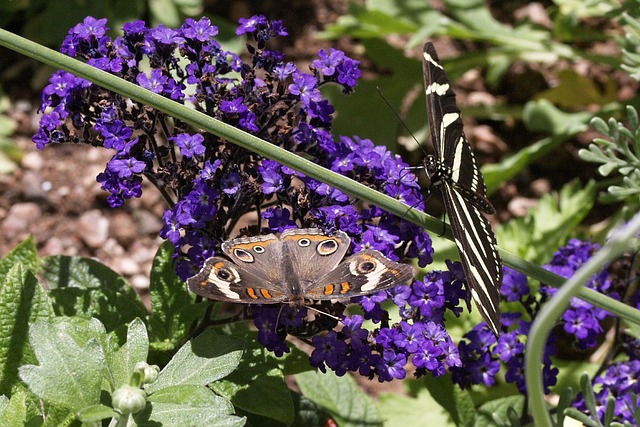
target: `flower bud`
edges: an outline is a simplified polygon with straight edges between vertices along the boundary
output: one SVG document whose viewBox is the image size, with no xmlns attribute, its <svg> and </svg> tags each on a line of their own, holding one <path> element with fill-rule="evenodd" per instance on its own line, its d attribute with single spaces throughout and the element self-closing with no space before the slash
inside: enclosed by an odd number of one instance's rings
<svg viewBox="0 0 640 427">
<path fill-rule="evenodd" d="M 146 394 L 142 389 L 128 385 L 123 385 L 114 391 L 112 395 L 112 404 L 114 409 L 123 415 L 134 414 L 144 409 L 146 402 Z"/>
</svg>

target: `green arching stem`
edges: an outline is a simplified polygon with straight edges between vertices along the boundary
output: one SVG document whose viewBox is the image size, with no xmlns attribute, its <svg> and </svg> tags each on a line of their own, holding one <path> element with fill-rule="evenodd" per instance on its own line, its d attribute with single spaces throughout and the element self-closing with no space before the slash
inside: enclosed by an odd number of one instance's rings
<svg viewBox="0 0 640 427">
<path fill-rule="evenodd" d="M 406 205 L 388 196 L 269 143 L 213 118 L 86 64 L 6 31 L 0 28 L 0 45 L 57 68 L 66 70 L 129 98 L 144 103 L 194 126 L 226 139 L 231 142 L 299 171 L 310 177 L 326 183 L 353 197 L 368 201 L 433 232 L 439 233 L 443 228 L 442 222 L 416 209 L 408 209 Z M 566 307 L 571 297 L 575 295 L 628 321 L 640 324 L 640 312 L 620 302 L 583 287 L 582 284 L 625 249 L 626 245 L 617 236 L 580 269 L 541 311 L 532 327 L 527 344 L 525 373 L 530 396 L 530 410 L 538 426 L 551 426 L 551 421 L 544 403 L 544 395 L 540 371 L 540 362 L 543 356 L 544 345 L 552 326 Z M 564 279 L 534 264 L 525 261 L 508 252 L 498 249 L 505 264 L 537 280 L 556 287 L 562 286 Z M 639 216 L 625 230 L 625 235 L 640 228 Z M 447 226 L 445 237 L 452 239 L 451 231 Z"/>
<path fill-rule="evenodd" d="M 569 305 L 571 298 L 578 295 L 590 278 L 602 270 L 607 264 L 616 259 L 630 248 L 630 243 L 640 230 L 640 214 L 637 214 L 623 229 L 613 234 L 607 243 L 597 252 L 561 286 L 557 293 L 542 307 L 532 325 L 526 346 L 525 357 L 525 378 L 529 395 L 529 406 L 530 412 L 534 419 L 534 425 L 542 427 L 553 427 L 552 422 L 544 402 L 544 392 L 540 362 L 543 358 L 544 349 L 549 335 L 554 325 Z"/>
<path fill-rule="evenodd" d="M 0 45 L 59 69 L 63 69 L 93 82 L 105 88 L 153 107 L 160 111 L 221 137 L 244 148 L 279 162 L 308 176 L 328 184 L 353 197 L 368 201 L 377 206 L 424 228 L 439 234 L 445 228 L 444 238 L 453 239 L 450 228 L 438 220 L 416 209 L 411 209 L 406 205 L 391 197 L 316 164 L 299 156 L 195 110 L 77 60 L 4 30 L 0 28 Z M 505 264 L 529 276 L 552 286 L 559 287 L 564 283 L 564 279 L 543 269 L 535 264 L 529 263 L 499 248 L 500 254 Z M 620 302 L 587 289 L 583 289 L 578 293 L 579 297 L 597 306 L 604 308 L 629 321 L 640 323 L 640 313 Z"/>
</svg>

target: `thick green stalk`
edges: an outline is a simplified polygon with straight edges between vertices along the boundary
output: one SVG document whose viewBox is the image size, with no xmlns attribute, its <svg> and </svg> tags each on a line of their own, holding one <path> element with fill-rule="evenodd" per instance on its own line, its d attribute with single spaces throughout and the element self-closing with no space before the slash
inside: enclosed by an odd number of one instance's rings
<svg viewBox="0 0 640 427">
<path fill-rule="evenodd" d="M 66 70 L 122 95 L 151 106 L 169 115 L 228 140 L 242 147 L 264 156 L 330 185 L 356 198 L 368 201 L 381 208 L 431 231 L 440 234 L 445 229 L 444 236 L 452 241 L 451 230 L 440 221 L 416 209 L 413 209 L 393 198 L 285 150 L 202 113 L 79 61 L 4 30 L 0 28 L 0 45 L 57 68 Z M 563 283 L 564 279 L 545 270 L 540 267 L 522 260 L 503 250 L 499 250 L 505 264 L 534 278 L 556 287 Z M 580 298 L 614 313 L 627 320 L 640 323 L 640 313 L 617 301 L 583 288 L 579 293 Z"/>
<path fill-rule="evenodd" d="M 552 422 L 544 402 L 544 392 L 540 361 L 543 360 L 544 348 L 552 328 L 569 305 L 571 298 L 578 295 L 588 281 L 608 264 L 617 258 L 630 248 L 630 244 L 640 230 L 640 214 L 638 214 L 621 230 L 612 235 L 608 242 L 597 252 L 577 271 L 541 309 L 532 325 L 527 343 L 525 355 L 525 376 L 529 398 L 529 410 L 534 419 L 534 425 L 542 427 L 552 427 Z"/>
</svg>

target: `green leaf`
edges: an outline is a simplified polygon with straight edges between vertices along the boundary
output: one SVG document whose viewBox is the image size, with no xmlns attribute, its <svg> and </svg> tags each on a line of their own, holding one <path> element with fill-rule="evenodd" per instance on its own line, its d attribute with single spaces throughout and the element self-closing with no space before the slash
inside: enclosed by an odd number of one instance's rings
<svg viewBox="0 0 640 427">
<path fill-rule="evenodd" d="M 208 405 L 211 411 L 217 414 L 232 414 L 234 411 L 234 407 L 228 399 L 217 395 L 209 388 L 205 386 L 187 385 L 178 385 L 164 388 L 150 395 L 148 401 L 155 403 L 192 404 L 199 406 Z"/>
<path fill-rule="evenodd" d="M 384 427 L 433 426 L 443 427 L 454 426 L 463 426 L 467 424 L 454 424 L 445 410 L 431 396 L 428 391 L 423 389 L 418 394 L 415 398 L 404 396 L 394 393 L 383 393 L 379 395 L 377 406 L 384 418 Z"/>
<path fill-rule="evenodd" d="M 581 75 L 572 69 L 560 70 L 557 74 L 558 83 L 554 87 L 541 92 L 536 95 L 535 99 L 545 99 L 563 108 L 570 109 L 584 108 L 586 106 L 594 104 L 601 106 L 618 101 L 617 90 L 617 85 L 615 79 L 608 79 L 605 83 L 604 89 L 601 91 L 592 79 Z"/>
<path fill-rule="evenodd" d="M 53 309 L 46 293 L 32 273 L 24 268 L 21 263 L 16 263 L 7 273 L 4 277 L 4 282 L 0 290 L 0 394 L 10 395 L 13 387 L 18 383 L 18 367 L 26 363 L 33 363 L 35 359 L 27 340 L 30 325 L 36 321 L 53 318 Z"/>
<path fill-rule="evenodd" d="M 435 378 L 430 376 L 425 378 L 424 382 L 432 397 L 437 403 L 449 413 L 456 426 L 473 426 L 476 414 L 476 410 L 474 402 L 468 390 L 461 390 L 458 386 L 453 384 L 450 375 L 445 375 Z"/>
<path fill-rule="evenodd" d="M 294 402 L 296 417 L 291 427 L 323 426 L 329 425 L 326 423 L 331 417 L 317 404 L 299 393 L 292 393 L 292 395 Z M 253 422 L 253 416 L 248 420 L 255 425 L 260 425 L 256 422 Z"/>
<path fill-rule="evenodd" d="M 50 289 L 49 295 L 53 300 L 56 314 L 60 316 L 82 316 L 88 319 L 93 317 L 99 319 L 109 332 L 133 320 L 138 317 L 143 318 L 147 316 L 147 310 L 133 289 L 124 278 L 100 262 L 87 258 L 67 256 L 53 256 L 44 258 L 42 273 Z"/>
<path fill-rule="evenodd" d="M 100 403 L 101 386 L 106 365 L 104 352 L 99 339 L 94 336 L 98 333 L 95 323 L 89 322 L 90 327 L 85 330 L 79 330 L 77 322 L 67 319 L 60 319 L 55 322 L 46 322 L 42 321 L 35 323 L 30 327 L 29 334 L 30 343 L 40 364 L 22 366 L 19 370 L 20 377 L 28 386 L 30 390 L 40 398 L 48 402 L 68 408 L 73 411 L 78 411 L 85 407 L 95 405 Z M 106 341 L 106 335 L 103 329 L 103 336 Z"/>
<path fill-rule="evenodd" d="M 571 236 L 578 225 L 591 209 L 595 200 L 595 184 L 592 180 L 584 189 L 577 180 L 564 186 L 559 194 L 551 194 L 543 196 L 536 207 L 531 209 L 527 217 L 514 219 L 503 225 L 496 230 L 497 239 L 501 247 L 517 255 L 526 260 L 540 264 L 548 261 L 551 254 Z"/>
<path fill-rule="evenodd" d="M 338 425 L 342 427 L 355 426 L 382 426 L 382 420 L 372 399 L 364 393 L 350 375 L 339 377 L 329 371 L 325 374 L 317 371 L 312 371 L 299 374 L 295 376 L 298 385 L 305 396 L 319 405 L 332 415 Z"/>
<path fill-rule="evenodd" d="M 202 304 L 199 308 L 193 304 L 193 296 L 189 294 L 186 286 L 176 275 L 172 257 L 174 247 L 167 241 L 160 246 L 153 262 L 150 279 L 150 293 L 152 312 L 149 318 L 149 334 L 153 345 L 159 342 L 164 350 L 170 350 L 183 341 L 187 330 L 192 321 L 198 317 L 206 306 Z M 172 348 L 166 348 L 169 342 Z"/>
<path fill-rule="evenodd" d="M 204 386 L 188 385 L 179 385 L 161 389 L 149 396 L 149 403 L 144 411 L 134 416 L 134 420 L 137 426 L 150 425 L 158 425 L 153 423 L 161 423 L 160 425 L 217 426 L 241 426 L 245 424 L 246 419 L 231 415 L 234 409 L 228 400 L 215 395 L 211 390 Z"/>
<path fill-rule="evenodd" d="M 182 346 L 171 360 L 160 373 L 157 380 L 153 383 L 144 387 L 149 394 L 166 387 L 184 384 L 197 385 L 203 386 L 226 376 L 237 368 L 242 356 L 244 340 L 230 336 L 218 335 L 213 331 L 208 330 Z"/>
<path fill-rule="evenodd" d="M 255 340 L 249 339 L 239 368 L 232 372 L 224 379 L 209 385 L 217 394 L 229 398 L 235 406 L 251 413 L 260 415 L 277 420 L 287 425 L 293 422 L 295 415 L 291 392 L 285 382 L 283 372 L 278 366 L 278 360 Z"/>
<path fill-rule="evenodd" d="M 2 409 L 0 413 L 0 425 L 7 426 L 21 426 L 26 424 L 27 419 L 28 397 L 28 393 L 23 389 L 19 389 L 12 395 L 10 400 L 5 396 L 1 396 L 2 402 Z"/>
<path fill-rule="evenodd" d="M 149 342 L 145 325 L 140 319 L 136 319 L 128 325 L 126 343 L 111 354 L 107 353 L 107 362 L 109 379 L 112 389 L 112 391 L 125 384 L 129 384 L 131 376 L 137 363 L 147 361 L 149 346 Z"/>
<path fill-rule="evenodd" d="M 494 419 L 495 415 L 504 420 L 508 419 L 507 412 L 512 407 L 520 417 L 524 410 L 525 397 L 520 395 L 515 395 L 490 401 L 478 408 L 476 420 L 474 427 L 493 427 L 497 424 Z"/>
<path fill-rule="evenodd" d="M 588 129 L 588 123 L 594 115 L 593 113 L 566 113 L 556 107 L 546 99 L 541 99 L 536 101 L 530 101 L 525 105 L 523 113 L 523 120 L 528 129 L 533 132 L 542 132 L 549 133 L 553 135 L 572 134 L 583 132 Z"/>
<path fill-rule="evenodd" d="M 0 283 L 3 282 L 6 274 L 15 264 L 20 263 L 28 270 L 35 274 L 37 271 L 38 262 L 37 251 L 34 239 L 30 236 L 19 244 L 8 253 L 5 257 L 0 260 Z"/>
<path fill-rule="evenodd" d="M 84 423 L 95 423 L 100 421 L 104 419 L 117 417 L 118 413 L 112 408 L 101 404 L 96 405 L 88 406 L 80 410 L 77 414 L 77 418 Z"/>
<path fill-rule="evenodd" d="M 515 176 L 522 171 L 528 166 L 561 145 L 573 136 L 573 134 L 562 134 L 544 138 L 503 159 L 497 163 L 484 165 L 481 169 L 487 190 L 487 194 L 491 194 L 497 190 L 503 182 L 507 181 Z"/>
</svg>

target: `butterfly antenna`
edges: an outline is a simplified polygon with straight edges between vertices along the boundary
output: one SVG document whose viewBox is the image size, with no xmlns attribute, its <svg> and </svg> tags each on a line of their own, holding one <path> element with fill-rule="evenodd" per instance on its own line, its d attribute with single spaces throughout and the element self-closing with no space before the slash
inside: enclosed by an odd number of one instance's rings
<svg viewBox="0 0 640 427">
<path fill-rule="evenodd" d="M 313 311 L 326 316 L 335 320 L 339 322 L 343 321 L 338 317 L 322 311 L 313 307 L 307 305 L 306 308 Z"/>
<path fill-rule="evenodd" d="M 285 305 L 281 303 L 276 320 L 275 326 L 274 327 L 274 331 L 277 331 L 277 329 L 281 315 Z"/>
<path fill-rule="evenodd" d="M 378 86 L 376 86 L 376 90 L 388 107 L 394 114 L 402 125 L 404 129 L 405 129 L 420 148 L 423 154 L 427 155 L 427 152 L 422 145 L 411 131 L 406 124 L 399 114 L 391 104 Z M 417 166 L 415 167 L 410 167 L 408 168 L 414 170 L 419 169 L 423 169 L 423 166 Z"/>
</svg>

